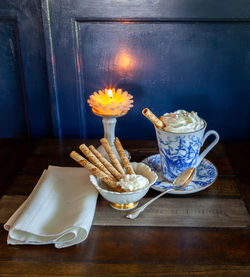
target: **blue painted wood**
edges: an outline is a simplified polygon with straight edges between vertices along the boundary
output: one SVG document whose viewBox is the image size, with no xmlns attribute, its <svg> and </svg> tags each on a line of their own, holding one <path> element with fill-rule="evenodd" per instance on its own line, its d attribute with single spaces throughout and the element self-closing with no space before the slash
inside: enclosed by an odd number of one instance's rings
<svg viewBox="0 0 250 277">
<path fill-rule="evenodd" d="M 0 22 L 0 36 L 1 40 L 0 49 L 0 59 L 1 63 L 0 68 L 0 109 L 1 113 L 0 122 L 0 137 L 16 137 L 27 136 L 29 132 L 29 126 L 26 120 L 26 116 L 25 105 L 22 82 L 20 78 L 19 69 L 19 58 L 17 48 L 17 41 L 16 32 L 17 28 L 15 20 L 4 20 Z"/>
<path fill-rule="evenodd" d="M 153 126 L 146 119 L 141 116 L 141 110 L 145 107 L 149 107 L 159 116 L 166 112 L 173 111 L 177 109 L 195 110 L 208 122 L 208 126 L 217 130 L 226 138 L 230 138 L 237 133 L 241 140 L 247 134 L 249 126 L 244 120 L 240 122 L 232 113 L 240 114 L 247 119 L 249 110 L 249 91 L 250 77 L 246 69 L 246 64 L 250 41 L 250 27 L 249 23 L 231 24 L 230 29 L 228 23 L 204 23 L 200 24 L 192 23 L 171 23 L 167 22 L 162 24 L 149 23 L 127 24 L 79 23 L 81 30 L 79 36 L 83 37 L 81 52 L 85 61 L 84 68 L 86 83 L 86 99 L 94 89 L 103 88 L 103 81 L 112 79 L 112 83 L 127 90 L 134 95 L 135 106 L 128 115 L 120 120 L 117 131 L 128 138 L 141 138 L 142 133 L 145 138 L 152 138 Z M 90 109 L 87 111 L 87 121 L 90 126 L 95 126 L 97 118 L 91 115 Z M 118 63 L 122 55 L 131 58 L 131 64 L 126 67 Z M 100 135 L 100 129 L 89 128 L 88 133 L 91 138 Z M 160 43 L 157 42 L 160 33 L 162 37 Z M 125 132 L 132 128 L 135 132 Z M 114 48 L 108 48 L 109 44 L 114 45 Z M 105 33 L 105 39 L 101 36 Z M 239 45 L 239 41 L 245 42 Z"/>
<path fill-rule="evenodd" d="M 23 0 L 0 0 L 0 15 L 1 27 L 0 34 L 1 54 L 0 52 L 1 61 L 0 65 L 1 79 L 4 73 L 4 81 L 0 82 L 1 97 L 3 101 L 0 108 L 4 116 L 0 123 L 0 137 L 8 137 L 27 136 L 38 137 L 51 135 L 52 130 L 48 84 L 45 55 L 45 49 L 43 33 L 40 1 L 34 0 L 29 1 Z M 6 22 L 15 22 L 14 25 L 6 24 Z"/>
<path fill-rule="evenodd" d="M 207 120 L 209 128 L 217 129 L 223 139 L 245 139 L 249 137 L 249 113 L 250 61 L 249 57 L 250 45 L 250 6 L 248 0 L 232 1 L 216 1 L 186 0 L 134 1 L 115 1 L 105 0 L 101 2 L 96 0 L 77 1 L 63 0 L 58 1 L 42 0 L 43 20 L 44 24 L 53 118 L 55 136 L 63 137 L 84 137 L 97 138 L 103 135 L 101 119 L 92 114 L 86 102 L 90 94 L 110 84 L 123 89 L 134 95 L 134 108 L 125 116 L 119 119 L 116 130 L 118 137 L 132 139 L 151 139 L 155 137 L 152 125 L 140 114 L 143 107 L 150 107 L 157 115 L 182 108 L 196 111 Z M 245 120 L 239 121 L 235 115 L 240 114 Z"/>
</svg>

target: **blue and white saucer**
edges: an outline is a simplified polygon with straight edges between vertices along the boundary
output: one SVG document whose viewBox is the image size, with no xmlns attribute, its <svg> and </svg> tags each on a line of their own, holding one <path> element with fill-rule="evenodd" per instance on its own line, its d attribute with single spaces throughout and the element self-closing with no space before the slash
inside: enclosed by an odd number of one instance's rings
<svg viewBox="0 0 250 277">
<path fill-rule="evenodd" d="M 207 188 L 214 183 L 217 177 L 218 173 L 216 167 L 209 161 L 204 159 L 196 169 L 196 174 L 192 181 L 189 185 L 183 189 L 178 191 L 170 191 L 169 194 L 179 194 L 177 195 L 188 194 L 198 192 Z M 157 181 L 150 188 L 160 191 L 164 191 L 173 187 L 172 183 L 163 178 L 161 171 L 161 163 L 160 154 L 156 154 L 148 157 L 142 161 L 144 163 L 150 167 L 158 176 Z"/>
</svg>

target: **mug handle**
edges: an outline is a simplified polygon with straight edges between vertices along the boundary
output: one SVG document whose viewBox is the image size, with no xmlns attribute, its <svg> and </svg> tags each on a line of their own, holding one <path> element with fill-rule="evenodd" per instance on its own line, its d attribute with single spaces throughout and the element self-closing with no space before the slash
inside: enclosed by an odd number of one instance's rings
<svg viewBox="0 0 250 277">
<path fill-rule="evenodd" d="M 214 135 L 215 137 L 214 141 L 212 142 L 211 143 L 208 147 L 203 150 L 203 151 L 199 156 L 196 163 L 195 167 L 198 167 L 201 162 L 210 150 L 218 143 L 219 139 L 220 138 L 218 133 L 217 132 L 213 130 L 208 130 L 210 131 L 207 131 L 203 137 L 202 141 L 202 145 L 203 145 L 205 141 L 210 135 Z"/>
</svg>

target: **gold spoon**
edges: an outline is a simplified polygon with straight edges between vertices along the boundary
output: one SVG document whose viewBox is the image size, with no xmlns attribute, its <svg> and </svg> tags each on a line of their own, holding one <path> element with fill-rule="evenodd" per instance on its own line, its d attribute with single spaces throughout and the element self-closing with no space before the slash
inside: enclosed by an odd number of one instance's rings
<svg viewBox="0 0 250 277">
<path fill-rule="evenodd" d="M 192 180 L 194 176 L 195 172 L 195 168 L 192 167 L 187 169 L 178 175 L 173 182 L 173 188 L 168 189 L 157 196 L 138 208 L 130 212 L 125 216 L 130 219 L 134 219 L 148 206 L 153 202 L 168 192 L 180 190 L 186 187 Z"/>
</svg>

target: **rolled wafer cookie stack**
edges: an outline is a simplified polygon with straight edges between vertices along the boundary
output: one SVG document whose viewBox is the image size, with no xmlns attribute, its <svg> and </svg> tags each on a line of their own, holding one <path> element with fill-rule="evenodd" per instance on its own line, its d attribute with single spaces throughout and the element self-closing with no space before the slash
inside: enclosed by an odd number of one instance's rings
<svg viewBox="0 0 250 277">
<path fill-rule="evenodd" d="M 109 177 L 115 181 L 117 180 L 104 165 L 95 155 L 85 144 L 81 144 L 79 148 L 88 159 L 98 168 L 102 171 Z"/>
<path fill-rule="evenodd" d="M 113 176 L 118 180 L 122 179 L 123 177 L 123 175 L 119 172 L 117 170 L 106 158 L 102 156 L 100 152 L 92 145 L 91 146 L 90 144 L 89 149 L 99 160 Z"/>
<path fill-rule="evenodd" d="M 74 151 L 73 150 L 70 154 L 71 158 L 72 158 L 81 165 L 86 168 L 94 175 L 97 177 L 98 177 L 108 185 L 114 189 L 118 190 L 119 192 L 119 188 L 116 185 L 116 181 L 115 181 L 101 170 L 99 169 L 91 163 L 76 152 Z"/>
<path fill-rule="evenodd" d="M 110 187 L 115 190 L 119 192 L 124 192 L 124 190 L 116 183 L 120 180 L 127 174 L 135 174 L 135 173 L 125 153 L 121 143 L 117 137 L 115 140 L 115 145 L 117 152 L 118 152 L 123 164 L 123 166 L 121 165 L 109 143 L 107 139 L 104 138 L 100 140 L 106 151 L 109 156 L 111 163 L 104 157 L 101 154 L 96 148 L 92 145 L 88 147 L 84 144 L 80 145 L 79 147 L 82 152 L 88 159 L 88 160 L 81 156 L 81 155 L 74 151 L 70 152 L 70 157 L 81 165 L 86 168 L 94 175 L 99 178 L 104 182 Z M 126 173 L 123 168 L 124 166 Z"/>
</svg>

